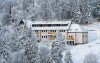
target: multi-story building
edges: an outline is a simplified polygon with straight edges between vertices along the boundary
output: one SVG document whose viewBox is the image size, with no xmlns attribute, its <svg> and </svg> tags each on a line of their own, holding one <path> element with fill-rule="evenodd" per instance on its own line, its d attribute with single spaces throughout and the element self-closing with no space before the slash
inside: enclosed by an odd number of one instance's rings
<svg viewBox="0 0 100 63">
<path fill-rule="evenodd" d="M 56 35 L 58 32 L 62 34 L 62 37 L 63 35 L 66 40 L 67 44 L 72 44 L 70 45 L 79 44 L 83 44 L 88 43 L 88 31 L 83 28 L 83 27 L 78 24 L 74 24 L 70 21 L 59 21 L 47 22 L 43 21 L 45 22 L 38 21 L 34 22 L 31 23 L 33 32 L 35 35 L 38 42 L 43 41 L 51 41 L 55 40 L 56 36 Z"/>
</svg>

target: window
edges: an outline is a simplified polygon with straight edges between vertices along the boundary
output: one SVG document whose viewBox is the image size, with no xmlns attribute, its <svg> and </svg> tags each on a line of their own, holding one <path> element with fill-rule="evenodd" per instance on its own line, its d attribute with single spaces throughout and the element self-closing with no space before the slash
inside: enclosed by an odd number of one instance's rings
<svg viewBox="0 0 100 63">
<path fill-rule="evenodd" d="M 56 36 L 53 37 L 56 38 Z"/>
<path fill-rule="evenodd" d="M 71 40 L 70 43 L 71 45 Z"/>
<path fill-rule="evenodd" d="M 65 32 L 65 30 L 60 30 L 60 32 Z"/>
<path fill-rule="evenodd" d="M 34 27 L 33 23 L 32 26 L 33 27 Z"/>
<path fill-rule="evenodd" d="M 68 40 L 67 43 L 68 45 Z"/>
<path fill-rule="evenodd" d="M 60 30 L 60 32 L 63 32 L 63 30 Z"/>
<path fill-rule="evenodd" d="M 73 38 L 73 36 L 70 37 Z"/>
<path fill-rule="evenodd" d="M 35 31 L 36 33 L 36 30 Z"/>
<path fill-rule="evenodd" d="M 72 45 L 74 45 L 74 41 L 72 41 Z"/>
<path fill-rule="evenodd" d="M 68 24 L 63 24 L 60 26 L 68 26 Z"/>
<path fill-rule="evenodd" d="M 43 39 L 43 36 L 42 37 Z"/>
<path fill-rule="evenodd" d="M 60 26 L 60 24 L 55 25 L 58 26 Z"/>
<path fill-rule="evenodd" d="M 40 32 L 37 30 L 35 30 L 35 32 Z"/>
<path fill-rule="evenodd" d="M 36 36 L 39 37 L 39 35 Z"/>
<path fill-rule="evenodd" d="M 42 27 L 42 24 L 40 24 L 40 27 Z"/>
<path fill-rule="evenodd" d="M 84 34 L 83 37 L 84 39 Z"/>
<path fill-rule="evenodd" d="M 70 45 L 74 45 L 74 41 L 67 41 L 67 44 Z"/>
<path fill-rule="evenodd" d="M 45 39 L 45 36 L 44 37 Z"/>
<path fill-rule="evenodd" d="M 51 27 L 51 24 L 48 24 L 48 27 Z"/>
<path fill-rule="evenodd" d="M 37 42 L 40 42 L 38 39 Z"/>
<path fill-rule="evenodd" d="M 47 39 L 47 36 L 46 37 Z"/>
<path fill-rule="evenodd" d="M 49 37 L 52 38 L 52 36 Z"/>
<path fill-rule="evenodd" d="M 52 30 L 49 31 L 52 32 Z"/>
<path fill-rule="evenodd" d="M 57 26 L 68 26 L 68 24 L 32 24 L 32 27 L 46 27 Z"/>
</svg>

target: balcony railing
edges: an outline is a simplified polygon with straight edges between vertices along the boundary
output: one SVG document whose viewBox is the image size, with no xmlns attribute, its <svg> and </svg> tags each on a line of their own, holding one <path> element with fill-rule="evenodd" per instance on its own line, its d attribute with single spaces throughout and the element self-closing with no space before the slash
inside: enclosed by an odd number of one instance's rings
<svg viewBox="0 0 100 63">
<path fill-rule="evenodd" d="M 55 40 L 55 38 L 47 38 L 50 40 Z"/>
<path fill-rule="evenodd" d="M 67 38 L 67 40 L 74 40 L 74 38 Z"/>
<path fill-rule="evenodd" d="M 55 34 L 55 32 L 48 32 L 48 34 Z"/>
</svg>

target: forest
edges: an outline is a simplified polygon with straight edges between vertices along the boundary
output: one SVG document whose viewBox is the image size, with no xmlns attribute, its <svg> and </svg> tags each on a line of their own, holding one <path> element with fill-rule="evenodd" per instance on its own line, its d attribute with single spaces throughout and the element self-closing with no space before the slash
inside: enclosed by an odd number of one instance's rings
<svg viewBox="0 0 100 63">
<path fill-rule="evenodd" d="M 14 22 L 16 22 L 22 19 L 31 19 L 33 21 L 55 21 L 53 20 L 58 21 L 71 20 L 76 23 L 85 24 L 92 23 L 96 21 L 99 21 L 100 17 L 99 19 L 100 15 L 100 1 L 98 0 L 0 0 L 0 17 L 1 15 L 0 20 L 2 25 L 8 25 Z"/>
<path fill-rule="evenodd" d="M 56 36 L 56 40 L 53 42 L 47 42 L 49 43 L 42 42 L 40 43 L 35 40 L 35 37 L 33 33 L 32 35 L 32 31 L 30 27 L 29 29 L 26 24 L 26 22 L 22 27 L 19 22 L 23 19 L 29 19 L 33 21 L 65 21 L 70 20 L 74 22 L 74 23 L 83 24 L 90 24 L 94 22 L 100 21 L 100 0 L 0 0 L 0 63 L 74 63 L 74 60 L 73 62 L 70 46 L 66 45 L 64 38 L 61 34 L 58 33 Z M 86 56 L 83 61 L 85 63 L 98 63 L 98 59 L 96 55 L 92 53 L 91 53 L 87 55 Z M 81 63 L 80 61 L 79 63 Z"/>
</svg>

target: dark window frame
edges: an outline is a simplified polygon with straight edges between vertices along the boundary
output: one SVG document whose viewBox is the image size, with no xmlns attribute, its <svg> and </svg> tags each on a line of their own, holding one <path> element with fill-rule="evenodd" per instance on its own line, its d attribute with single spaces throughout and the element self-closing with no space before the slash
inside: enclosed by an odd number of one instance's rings
<svg viewBox="0 0 100 63">
<path fill-rule="evenodd" d="M 55 27 L 60 26 L 68 26 L 68 24 L 32 24 L 32 27 L 52 27 L 57 26 Z"/>
</svg>

